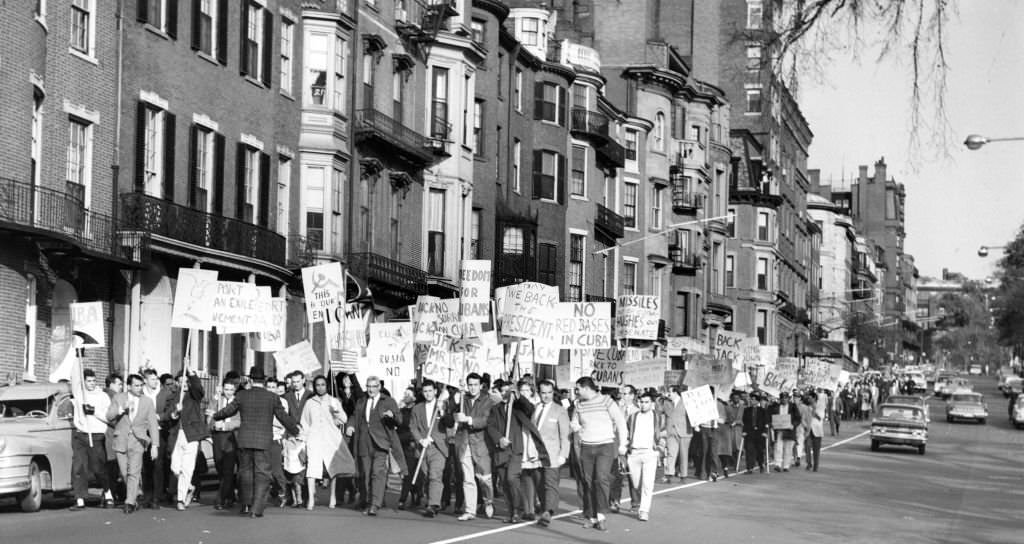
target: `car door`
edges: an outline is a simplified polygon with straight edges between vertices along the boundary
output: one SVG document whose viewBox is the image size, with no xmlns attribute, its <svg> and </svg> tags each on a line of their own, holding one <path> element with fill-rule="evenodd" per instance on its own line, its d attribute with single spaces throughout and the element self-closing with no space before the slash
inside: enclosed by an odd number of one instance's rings
<svg viewBox="0 0 1024 544">
<path fill-rule="evenodd" d="M 71 490 L 72 446 L 71 446 L 73 423 L 73 406 L 71 397 L 67 394 L 57 398 L 53 404 L 45 428 L 41 429 L 38 434 L 40 444 L 51 466 L 52 490 L 57 491 Z"/>
</svg>

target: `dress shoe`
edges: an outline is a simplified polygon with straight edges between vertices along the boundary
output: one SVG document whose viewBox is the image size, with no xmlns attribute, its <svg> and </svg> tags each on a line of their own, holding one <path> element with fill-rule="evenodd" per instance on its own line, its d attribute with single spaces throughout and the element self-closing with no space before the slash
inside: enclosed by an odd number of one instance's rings
<svg viewBox="0 0 1024 544">
<path fill-rule="evenodd" d="M 244 516 L 244 515 L 248 515 L 252 513 L 252 507 L 249 505 L 243 505 L 239 513 Z"/>
<path fill-rule="evenodd" d="M 125 504 L 123 507 L 123 513 L 127 515 L 127 514 L 131 514 L 135 512 L 136 508 L 136 505 L 132 504 Z"/>
<path fill-rule="evenodd" d="M 620 504 L 616 501 L 614 501 L 609 504 L 608 508 L 610 512 L 615 513 L 619 513 L 620 509 Z"/>
<path fill-rule="evenodd" d="M 378 508 L 375 504 L 374 506 L 370 506 L 366 513 L 369 516 L 377 516 L 378 512 Z"/>
<path fill-rule="evenodd" d="M 466 512 L 457 517 L 458 522 L 459 521 L 469 521 L 475 519 L 475 515 L 468 512 Z"/>
<path fill-rule="evenodd" d="M 544 511 L 541 515 L 538 522 L 538 524 L 545 527 L 549 526 L 552 520 L 552 514 L 548 511 Z"/>
<path fill-rule="evenodd" d="M 182 501 L 178 501 L 176 504 L 176 510 L 179 511 L 183 511 L 187 508 L 186 507 L 185 503 Z"/>
<path fill-rule="evenodd" d="M 438 512 L 438 507 L 434 506 L 429 506 L 423 511 L 422 516 L 429 518 L 435 518 Z"/>
<path fill-rule="evenodd" d="M 716 482 L 717 482 L 718 476 L 719 475 L 715 472 L 712 472 L 710 478 L 711 481 Z"/>
<path fill-rule="evenodd" d="M 402 511 L 406 510 L 406 503 L 403 499 L 403 501 L 399 501 L 397 508 L 398 510 Z"/>
</svg>

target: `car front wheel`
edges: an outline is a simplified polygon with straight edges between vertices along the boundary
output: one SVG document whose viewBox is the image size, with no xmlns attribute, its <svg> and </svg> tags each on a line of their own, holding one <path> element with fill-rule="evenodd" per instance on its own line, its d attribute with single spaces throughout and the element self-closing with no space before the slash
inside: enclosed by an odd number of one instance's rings
<svg viewBox="0 0 1024 544">
<path fill-rule="evenodd" d="M 924 455 L 926 450 L 926 445 L 923 444 L 918 446 L 918 451 L 919 455 Z"/>
<path fill-rule="evenodd" d="M 871 443 L 871 451 L 878 451 L 880 446 L 880 442 L 877 440 L 872 440 Z"/>
<path fill-rule="evenodd" d="M 19 505 L 22 511 L 29 513 L 36 512 L 40 510 L 42 503 L 43 490 L 42 489 L 42 472 L 37 464 L 34 460 L 30 466 L 29 476 L 30 488 L 18 497 Z"/>
</svg>

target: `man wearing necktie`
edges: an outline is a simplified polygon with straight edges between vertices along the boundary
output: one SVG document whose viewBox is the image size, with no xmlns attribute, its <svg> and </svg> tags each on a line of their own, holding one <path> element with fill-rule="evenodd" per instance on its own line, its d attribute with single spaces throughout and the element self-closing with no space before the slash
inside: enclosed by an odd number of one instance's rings
<svg viewBox="0 0 1024 544">
<path fill-rule="evenodd" d="M 534 507 L 532 497 L 529 503 L 522 502 L 521 479 L 523 468 L 536 468 L 549 461 L 546 449 L 534 423 L 533 418 L 537 409 L 529 399 L 533 393 L 533 383 L 522 379 L 517 384 L 518 396 L 509 391 L 504 402 L 494 405 L 490 412 L 487 429 L 488 436 L 494 445 L 493 464 L 500 473 L 505 487 L 505 495 L 509 511 L 505 523 L 518 523 L 523 519 L 533 519 Z"/>
<path fill-rule="evenodd" d="M 142 393 L 144 380 L 140 375 L 133 374 L 128 377 L 128 392 L 116 394 L 110 404 L 106 415 L 109 422 L 114 426 L 113 435 L 113 448 L 116 453 L 119 466 L 126 484 L 125 515 L 135 511 L 140 488 L 140 482 L 144 452 L 149 448 L 152 456 L 158 451 L 159 435 L 159 426 L 153 401 Z"/>
<path fill-rule="evenodd" d="M 534 421 L 540 435 L 542 444 L 548 455 L 548 461 L 530 469 L 523 468 L 523 497 L 528 509 L 534 504 L 536 488 L 542 486 L 540 500 L 542 508 L 539 523 L 543 526 L 547 526 L 558 507 L 559 497 L 560 467 L 568 460 L 571 446 L 571 428 L 567 410 L 559 403 L 554 401 L 555 383 L 549 380 L 543 380 L 538 385 L 541 402 L 537 405 Z"/>
<path fill-rule="evenodd" d="M 370 498 L 363 513 L 370 516 L 376 516 L 383 502 L 387 479 L 389 454 L 394 450 L 393 457 L 399 465 L 403 478 L 408 472 L 397 431 L 396 415 L 399 411 L 397 403 L 393 398 L 381 395 L 381 381 L 377 376 L 370 376 L 366 384 L 368 395 L 357 402 L 353 416 L 349 421 L 346 434 L 355 437 L 354 448 L 357 460 L 357 469 L 367 483 L 367 492 L 364 498 Z"/>
</svg>

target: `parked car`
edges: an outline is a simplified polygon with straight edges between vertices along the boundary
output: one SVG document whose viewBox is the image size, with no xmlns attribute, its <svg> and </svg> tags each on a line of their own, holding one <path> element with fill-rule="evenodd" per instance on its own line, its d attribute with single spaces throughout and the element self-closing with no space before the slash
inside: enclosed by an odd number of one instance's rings
<svg viewBox="0 0 1024 544">
<path fill-rule="evenodd" d="M 905 404 L 898 404 L 887 402 L 878 407 L 878 415 L 872 422 L 870 434 L 872 451 L 878 451 L 882 445 L 899 445 L 915 447 L 921 455 L 925 454 L 928 432 L 928 421 L 924 411 L 919 405 Z"/>
<path fill-rule="evenodd" d="M 71 490 L 71 471 L 72 449 L 71 443 L 73 408 L 70 394 L 60 384 L 22 384 L 0 387 L 0 497 L 14 497 L 23 511 L 34 512 L 40 510 L 44 492 L 63 493 Z"/>
<path fill-rule="evenodd" d="M 904 404 L 917 406 L 921 408 L 924 414 L 926 421 L 930 421 L 930 417 L 927 402 L 923 397 L 915 395 L 897 394 L 899 395 L 890 395 L 884 402 L 894 404 Z"/>
<path fill-rule="evenodd" d="M 1009 410 L 1010 422 L 1018 429 L 1024 428 L 1024 395 L 1018 395 L 1014 403 L 1011 405 Z"/>
<path fill-rule="evenodd" d="M 1006 397 L 1010 397 L 1013 392 L 1020 393 L 1024 387 L 1024 378 L 1014 375 L 1001 375 L 997 387 Z"/>
<path fill-rule="evenodd" d="M 972 420 L 984 424 L 988 416 L 988 409 L 982 394 L 969 391 L 956 391 L 951 395 L 946 407 L 946 418 L 949 423 L 958 420 Z"/>
</svg>

